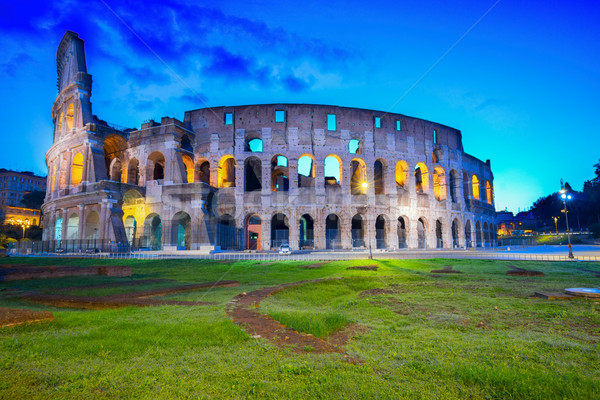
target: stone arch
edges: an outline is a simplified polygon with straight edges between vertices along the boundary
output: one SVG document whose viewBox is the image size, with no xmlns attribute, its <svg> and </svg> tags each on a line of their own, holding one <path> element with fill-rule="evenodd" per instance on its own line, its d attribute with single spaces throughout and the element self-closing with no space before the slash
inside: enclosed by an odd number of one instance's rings
<svg viewBox="0 0 600 400">
<path fill-rule="evenodd" d="M 132 158 L 129 162 L 128 166 L 127 179 L 127 183 L 130 184 L 135 185 L 139 185 L 139 162 L 136 158 Z"/>
<path fill-rule="evenodd" d="M 246 216 L 245 221 L 245 248 L 249 250 L 262 250 L 262 220 L 258 214 L 253 213 Z"/>
<path fill-rule="evenodd" d="M 454 169 L 450 171 L 449 185 L 451 202 L 453 203 L 457 203 L 458 201 L 458 187 L 459 181 L 458 172 Z"/>
<path fill-rule="evenodd" d="M 472 233 L 471 235 L 472 229 L 472 224 L 470 220 L 467 220 L 465 224 L 465 231 L 464 229 L 465 237 L 465 246 L 468 248 L 473 247 L 472 238 Z"/>
<path fill-rule="evenodd" d="M 359 158 L 355 158 L 351 160 L 350 167 L 350 175 L 351 179 L 350 183 L 351 187 L 351 195 L 357 195 L 366 194 L 368 187 L 368 182 L 365 162 Z"/>
<path fill-rule="evenodd" d="M 441 219 L 437 219 L 436 222 L 436 247 L 438 248 L 442 248 L 444 247 L 443 238 L 443 224 Z"/>
<path fill-rule="evenodd" d="M 342 173 L 342 161 L 339 155 L 331 154 L 326 156 L 324 160 L 324 168 L 325 186 L 332 185 L 341 185 Z"/>
<path fill-rule="evenodd" d="M 68 130 L 72 130 L 74 126 L 74 104 L 70 103 L 67 108 L 65 119 L 67 127 Z"/>
<path fill-rule="evenodd" d="M 156 151 L 151 153 L 148 157 L 148 163 L 150 174 L 150 180 L 161 180 L 165 179 L 165 169 L 166 163 L 164 155 L 160 151 Z"/>
<path fill-rule="evenodd" d="M 408 182 L 408 173 L 409 167 L 407 162 L 403 160 L 401 160 L 396 163 L 396 169 L 395 173 L 396 177 L 396 185 L 400 187 L 406 188 L 406 186 Z"/>
<path fill-rule="evenodd" d="M 245 159 L 244 166 L 244 192 L 262 191 L 262 161 L 257 157 L 253 156 Z"/>
<path fill-rule="evenodd" d="M 298 159 L 297 165 L 298 179 L 298 187 L 315 187 L 315 171 L 316 165 L 314 156 L 309 154 L 302 154 Z"/>
<path fill-rule="evenodd" d="M 223 250 L 227 250 L 236 249 L 238 244 L 237 239 L 237 231 L 235 219 L 234 217 L 228 214 L 225 214 L 218 217 L 216 223 L 216 244 Z"/>
<path fill-rule="evenodd" d="M 289 221 L 286 215 L 282 213 L 277 213 L 272 216 L 271 221 L 271 248 L 277 248 L 285 243 L 289 244 Z"/>
<path fill-rule="evenodd" d="M 428 193 L 429 189 L 429 174 L 427 166 L 422 162 L 416 164 L 414 173 L 415 179 L 415 189 L 417 193 Z"/>
<path fill-rule="evenodd" d="M 197 165 L 197 180 L 198 182 L 202 182 L 208 185 L 210 185 L 210 163 L 208 160 L 204 159 L 205 160 L 200 160 Z"/>
<path fill-rule="evenodd" d="M 302 249 L 310 249 L 314 248 L 314 221 L 310 214 L 304 214 L 300 217 L 299 224 L 299 247 L 302 251 Z"/>
<path fill-rule="evenodd" d="M 434 197 L 439 201 L 445 201 L 447 197 L 446 178 L 446 174 L 444 168 L 440 166 L 436 166 L 434 169 L 433 179 L 434 189 Z"/>
<path fill-rule="evenodd" d="M 389 220 L 386 215 L 380 214 L 382 215 L 377 216 L 375 223 L 375 227 L 376 249 L 383 249 L 388 248 L 388 238 L 387 229 L 389 224 Z"/>
<path fill-rule="evenodd" d="M 427 223 L 426 218 L 422 217 L 418 219 L 416 228 L 417 230 L 417 246 L 419 249 L 423 249 L 427 248 Z"/>
<path fill-rule="evenodd" d="M 83 174 L 83 166 L 84 162 L 82 153 L 77 153 L 73 158 L 72 164 L 71 177 L 71 185 L 75 186 L 80 184 L 82 182 Z"/>
<path fill-rule="evenodd" d="M 361 247 L 366 247 L 364 238 L 365 234 L 364 217 L 359 213 L 352 217 L 351 225 L 352 243 L 352 248 Z"/>
<path fill-rule="evenodd" d="M 460 247 L 460 238 L 461 226 L 459 218 L 455 218 L 452 223 L 451 227 L 452 243 L 452 248 L 456 248 Z"/>
<path fill-rule="evenodd" d="M 483 243 L 482 230 L 482 226 L 480 221 L 477 221 L 476 224 L 476 246 L 478 247 L 482 247 Z"/>
<path fill-rule="evenodd" d="M 494 199 L 493 188 L 489 180 L 487 180 L 485 181 L 486 191 L 486 200 L 488 205 L 493 205 L 494 203 Z"/>
<path fill-rule="evenodd" d="M 359 155 L 362 154 L 362 145 L 359 139 L 350 139 L 348 143 L 348 150 L 349 154 L 355 154 Z"/>
<path fill-rule="evenodd" d="M 463 173 L 463 196 L 466 204 L 469 204 L 469 202 L 471 198 L 471 181 L 468 173 L 466 171 L 464 172 Z"/>
<path fill-rule="evenodd" d="M 171 238 L 172 244 L 176 244 L 178 250 L 191 250 L 191 218 L 189 214 L 184 211 L 178 211 L 173 217 L 171 227 Z"/>
<path fill-rule="evenodd" d="M 386 189 L 387 173 L 388 165 L 386 159 L 380 158 L 375 161 L 374 166 L 374 190 L 376 195 L 382 194 L 386 194 Z"/>
<path fill-rule="evenodd" d="M 289 168 L 288 161 L 287 157 L 278 154 L 274 156 L 271 161 L 271 191 L 276 192 L 289 192 Z"/>
<path fill-rule="evenodd" d="M 408 217 L 404 216 L 399 216 L 397 222 L 398 247 L 399 248 L 407 248 L 408 246 L 407 240 L 408 232 Z"/>
<path fill-rule="evenodd" d="M 479 179 L 477 175 L 473 174 L 471 179 L 472 189 L 472 198 L 475 200 L 480 200 L 480 184 Z"/>
<path fill-rule="evenodd" d="M 184 165 L 185 171 L 184 183 L 194 183 L 194 176 L 195 172 L 194 165 L 193 161 L 191 157 L 183 153 L 182 157 L 182 161 Z"/>
<path fill-rule="evenodd" d="M 105 157 L 106 176 L 111 180 L 111 168 L 113 164 L 113 161 L 115 158 L 124 159 L 126 158 L 125 152 L 127 148 L 127 142 L 125 138 L 119 135 L 115 134 L 109 134 L 104 140 L 103 147 L 104 159 Z M 117 181 L 121 181 L 120 177 L 119 179 L 114 179 Z"/>
<path fill-rule="evenodd" d="M 94 241 L 99 239 L 100 219 L 98 212 L 94 211 L 90 211 L 87 215 L 85 219 L 84 228 L 84 233 L 83 237 L 87 240 L 94 240 Z"/>
<path fill-rule="evenodd" d="M 62 134 L 62 130 L 64 115 L 65 114 L 61 111 L 56 123 L 57 128 L 56 129 L 56 133 L 60 135 L 61 132 Z"/>
<path fill-rule="evenodd" d="M 122 163 L 118 157 L 115 157 L 111 162 L 109 169 L 110 173 L 109 175 L 109 179 L 116 182 L 120 182 L 121 180 Z"/>
<path fill-rule="evenodd" d="M 162 250 L 162 220 L 159 214 L 155 213 L 151 213 L 144 219 L 144 246 L 152 250 Z"/>
<path fill-rule="evenodd" d="M 245 151 L 248 152 L 253 152 L 262 153 L 263 151 L 263 140 L 257 137 L 248 137 L 245 142 Z"/>
<path fill-rule="evenodd" d="M 137 234 L 137 222 L 134 216 L 132 215 L 128 215 L 124 217 L 124 226 L 127 238 L 130 245 L 130 246 L 134 246 L 135 245 L 135 241 Z"/>
<path fill-rule="evenodd" d="M 332 213 L 327 216 L 325 221 L 326 243 L 326 249 L 336 249 L 341 248 L 341 237 L 340 220 L 338 215 Z"/>
<path fill-rule="evenodd" d="M 67 222 L 66 233 L 66 240 L 75 240 L 79 239 L 79 222 L 80 218 L 78 214 L 76 213 L 71 213 L 68 218 Z"/>
<path fill-rule="evenodd" d="M 230 155 L 226 155 L 221 158 L 219 162 L 218 171 L 218 188 L 236 187 L 236 178 L 235 169 L 236 165 L 234 157 Z"/>
</svg>

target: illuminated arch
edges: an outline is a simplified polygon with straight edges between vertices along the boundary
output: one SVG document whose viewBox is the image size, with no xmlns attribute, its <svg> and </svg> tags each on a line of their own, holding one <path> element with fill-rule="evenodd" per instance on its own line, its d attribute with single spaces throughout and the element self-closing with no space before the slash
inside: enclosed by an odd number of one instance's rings
<svg viewBox="0 0 600 400">
<path fill-rule="evenodd" d="M 472 193 L 472 198 L 475 200 L 480 200 L 480 186 L 479 188 L 480 183 L 478 178 L 477 175 L 473 174 L 471 179 Z"/>
<path fill-rule="evenodd" d="M 281 192 L 285 192 L 289 191 L 289 166 L 287 157 L 279 154 L 272 157 L 271 164 L 271 191 L 275 192 L 277 191 Z"/>
<path fill-rule="evenodd" d="M 446 181 L 446 174 L 444 169 L 440 166 L 436 166 L 434 169 L 433 181 L 434 187 L 434 196 L 438 201 L 442 201 L 446 200 L 447 196 Z"/>
<path fill-rule="evenodd" d="M 194 165 L 192 160 L 190 156 L 184 154 L 183 156 L 182 154 L 182 161 L 184 165 L 185 169 L 185 182 L 188 183 L 193 183 L 194 181 Z"/>
<path fill-rule="evenodd" d="M 357 195 L 366 194 L 368 187 L 369 183 L 367 178 L 366 165 L 362 159 L 358 158 L 351 159 L 350 168 L 350 175 L 351 179 L 350 183 L 351 187 L 351 195 Z"/>
<path fill-rule="evenodd" d="M 83 156 L 81 153 L 77 153 L 73 158 L 71 176 L 71 185 L 78 185 L 81 183 L 83 175 Z"/>
<path fill-rule="evenodd" d="M 405 187 L 408 182 L 407 183 L 408 173 L 409 167 L 407 162 L 403 160 L 397 162 L 396 167 L 396 182 L 397 186 L 404 187 Z"/>
<path fill-rule="evenodd" d="M 227 156 L 223 156 L 219 162 L 218 173 L 218 187 L 223 188 L 232 187 L 236 187 L 236 180 L 235 169 L 236 165 L 234 157 L 230 155 L 225 155 Z"/>
<path fill-rule="evenodd" d="M 84 239 L 89 240 L 99 240 L 100 217 L 97 211 L 90 211 L 85 219 L 84 228 Z"/>
<path fill-rule="evenodd" d="M 486 187 L 486 196 L 487 204 L 492 205 L 494 204 L 494 198 L 493 187 L 488 179 L 485 183 Z"/>
<path fill-rule="evenodd" d="M 73 129 L 74 115 L 74 104 L 72 103 L 68 105 L 65 121 L 66 119 L 67 129 L 69 130 Z"/>
<path fill-rule="evenodd" d="M 427 166 L 421 162 L 416 164 L 415 169 L 415 190 L 419 193 L 428 193 L 429 189 L 429 172 Z"/>
<path fill-rule="evenodd" d="M 110 170 L 109 179 L 113 181 L 120 182 L 121 180 L 121 175 L 122 165 L 120 159 L 115 157 L 112 161 L 110 167 L 109 172 Z"/>
<path fill-rule="evenodd" d="M 151 153 L 148 157 L 148 163 L 151 172 L 151 176 L 149 180 L 160 180 L 164 179 L 165 175 L 165 164 L 166 166 L 165 156 L 160 151 L 156 151 Z"/>
</svg>

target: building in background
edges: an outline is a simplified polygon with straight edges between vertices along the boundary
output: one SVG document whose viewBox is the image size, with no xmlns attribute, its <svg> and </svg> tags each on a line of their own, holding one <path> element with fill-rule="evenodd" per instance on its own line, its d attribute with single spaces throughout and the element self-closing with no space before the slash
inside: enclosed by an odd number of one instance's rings
<svg viewBox="0 0 600 400">
<path fill-rule="evenodd" d="M 46 192 L 46 177 L 38 176 L 28 171 L 14 171 L 1 168 L 0 171 L 0 222 L 11 224 L 18 220 L 29 223 L 28 226 L 35 226 L 40 224 L 41 209 L 26 207 L 22 203 L 23 198 L 27 193 L 36 192 Z"/>
</svg>

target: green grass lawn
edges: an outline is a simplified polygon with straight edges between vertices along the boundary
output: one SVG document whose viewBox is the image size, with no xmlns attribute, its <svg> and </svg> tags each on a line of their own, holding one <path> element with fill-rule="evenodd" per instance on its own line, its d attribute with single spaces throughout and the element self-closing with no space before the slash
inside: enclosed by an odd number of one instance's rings
<svg viewBox="0 0 600 400">
<path fill-rule="evenodd" d="M 523 399 L 600 399 L 600 303 L 583 300 L 553 301 L 527 297 L 538 291 L 560 291 L 568 287 L 597 287 L 599 279 L 585 269 L 600 271 L 598 263 L 566 263 L 465 260 L 386 260 L 367 262 L 380 266 L 378 271 L 345 270 L 349 266 L 367 264 L 363 261 L 334 262 L 317 269 L 303 269 L 300 262 L 280 262 L 261 266 L 259 262 L 243 261 L 230 264 L 190 260 L 121 260 L 25 259 L 9 258 L 0 263 L 75 265 L 128 264 L 134 269 L 132 278 L 114 278 L 95 276 L 9 282 L 0 283 L 0 306 L 53 311 L 55 321 L 0 329 L 0 399 L 69 398 L 259 398 L 306 398 Z M 212 302 L 216 305 L 190 307 L 172 306 L 102 310 L 82 310 L 51 308 L 16 299 L 7 288 L 48 292 L 53 289 L 130 280 L 130 279 L 174 279 L 167 286 L 231 279 L 240 281 L 240 286 L 167 295 L 160 298 Z M 295 353 L 289 348 L 280 349 L 264 339 L 254 339 L 227 317 L 224 306 L 237 294 L 277 284 L 324 278 L 343 278 L 303 284 L 285 289 L 264 300 L 258 309 L 294 329 L 321 337 L 351 326 L 356 336 L 344 347 L 349 355 L 363 363 L 349 363 L 342 354 Z M 115 289 L 77 289 L 77 294 L 102 295 L 164 287 L 163 283 Z M 506 275 L 508 264 L 544 272 L 546 277 L 515 277 Z M 433 275 L 429 271 L 449 265 L 463 273 Z"/>
</svg>

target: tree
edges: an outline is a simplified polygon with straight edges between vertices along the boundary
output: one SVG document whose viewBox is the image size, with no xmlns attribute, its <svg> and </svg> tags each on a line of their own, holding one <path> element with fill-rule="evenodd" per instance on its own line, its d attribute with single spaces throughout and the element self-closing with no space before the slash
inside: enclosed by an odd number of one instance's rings
<svg viewBox="0 0 600 400">
<path fill-rule="evenodd" d="M 41 191 L 35 191 L 27 193 L 23 197 L 21 203 L 23 207 L 33 209 L 40 209 L 44 202 L 45 196 L 45 192 Z"/>
</svg>

